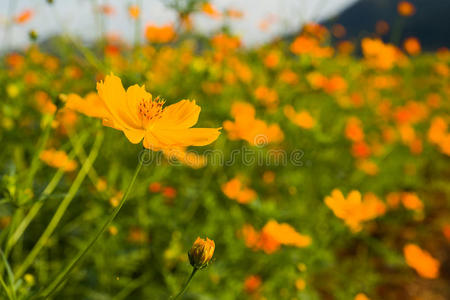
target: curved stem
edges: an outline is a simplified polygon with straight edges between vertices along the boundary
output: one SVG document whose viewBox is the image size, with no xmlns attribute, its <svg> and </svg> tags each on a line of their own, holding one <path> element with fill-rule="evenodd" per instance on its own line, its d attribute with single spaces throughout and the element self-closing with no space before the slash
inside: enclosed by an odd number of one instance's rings
<svg viewBox="0 0 450 300">
<path fill-rule="evenodd" d="M 50 297 L 67 278 L 69 274 L 77 264 L 93 246 L 103 233 L 109 226 L 115 218 L 124 204 L 128 197 L 135 182 L 143 163 L 143 159 L 139 159 L 139 161 L 132 178 L 119 204 L 113 211 L 109 217 L 103 225 L 86 245 L 78 253 L 72 260 L 57 276 L 41 294 L 45 298 Z"/>
<path fill-rule="evenodd" d="M 172 299 L 174 300 L 178 298 L 184 293 L 198 269 L 197 268 L 193 268 L 193 270 L 188 279 L 178 294 L 173 298 Z"/>
</svg>

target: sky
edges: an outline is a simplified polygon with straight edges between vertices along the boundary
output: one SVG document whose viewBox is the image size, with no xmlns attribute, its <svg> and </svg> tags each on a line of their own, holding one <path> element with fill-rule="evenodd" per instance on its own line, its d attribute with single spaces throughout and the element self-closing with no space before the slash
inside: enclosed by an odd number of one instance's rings
<svg viewBox="0 0 450 300">
<path fill-rule="evenodd" d="M 106 16 L 104 21 L 106 33 L 117 35 L 126 40 L 131 41 L 134 36 L 134 27 L 133 22 L 128 15 L 127 7 L 137 0 L 55 0 L 53 5 L 48 5 L 45 0 L 0 0 L 0 49 L 23 47 L 29 43 L 28 32 L 35 29 L 41 39 L 53 34 L 66 33 L 79 36 L 86 40 L 92 40 L 101 33 L 94 13 L 96 5 L 107 4 L 114 8 L 115 13 L 110 16 Z M 281 34 L 297 32 L 304 21 L 319 21 L 337 14 L 358 0 L 214 0 L 210 2 L 220 11 L 227 9 L 235 9 L 243 12 L 243 18 L 239 20 L 233 20 L 231 27 L 233 32 L 241 37 L 244 45 L 250 46 L 266 42 Z M 142 6 L 141 12 L 143 26 L 152 23 L 159 25 L 175 22 L 175 13 L 165 6 L 163 0 L 141 0 Z M 194 25 L 196 30 L 206 33 L 214 31 L 223 24 L 223 20 L 216 20 L 199 13 L 194 19 Z M 30 21 L 24 24 L 15 24 L 10 21 L 27 8 L 34 12 Z M 264 21 L 269 25 L 265 31 L 261 30 L 260 25 Z"/>
</svg>

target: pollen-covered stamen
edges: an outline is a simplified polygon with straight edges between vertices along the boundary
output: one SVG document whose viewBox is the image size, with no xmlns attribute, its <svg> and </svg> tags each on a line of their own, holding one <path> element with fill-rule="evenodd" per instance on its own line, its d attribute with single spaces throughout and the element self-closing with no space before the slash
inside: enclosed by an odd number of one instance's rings
<svg viewBox="0 0 450 300">
<path fill-rule="evenodd" d="M 163 109 L 163 105 L 165 101 L 161 100 L 158 97 L 153 100 L 151 99 L 143 99 L 139 102 L 138 109 L 139 114 L 141 117 L 144 128 L 150 122 L 161 118 L 162 116 Z"/>
</svg>

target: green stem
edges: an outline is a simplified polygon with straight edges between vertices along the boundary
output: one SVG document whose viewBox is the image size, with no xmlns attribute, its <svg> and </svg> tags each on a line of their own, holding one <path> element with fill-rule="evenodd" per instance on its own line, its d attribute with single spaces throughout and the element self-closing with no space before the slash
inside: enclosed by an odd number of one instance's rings
<svg viewBox="0 0 450 300">
<path fill-rule="evenodd" d="M 193 270 L 188 279 L 181 290 L 180 291 L 173 299 L 174 300 L 178 298 L 184 293 L 191 281 L 195 274 L 198 270 L 198 269 L 194 267 Z"/>
<path fill-rule="evenodd" d="M 101 131 L 97 136 L 95 142 L 89 155 L 88 159 L 79 172 L 76 177 L 68 192 L 62 201 L 51 220 L 47 227 L 31 251 L 19 267 L 16 273 L 16 279 L 21 277 L 32 263 L 40 251 L 45 245 L 56 228 L 64 214 L 69 205 L 75 196 L 77 192 L 85 178 L 89 170 L 96 158 L 99 152 L 101 143 L 103 139 L 103 135 Z"/>
<path fill-rule="evenodd" d="M 80 250 L 76 256 L 72 260 L 57 276 L 41 294 L 45 298 L 50 297 L 67 278 L 69 274 L 77 264 L 93 246 L 103 233 L 110 225 L 117 215 L 127 199 L 135 182 L 139 172 L 143 164 L 143 159 L 139 159 L 139 161 L 132 178 L 118 206 L 114 208 L 112 213 L 103 225 L 84 248 Z"/>
<path fill-rule="evenodd" d="M 55 174 L 49 183 L 23 219 L 9 239 L 5 251 L 5 255 L 8 256 L 8 254 L 11 249 L 17 242 L 23 234 L 26 229 L 31 222 L 35 217 L 43 205 L 45 200 L 49 197 L 56 187 L 64 174 L 64 170 L 59 169 Z M 86 139 L 88 135 L 83 135 L 78 141 L 73 143 L 74 149 L 69 155 L 69 159 L 72 159 L 79 150 L 82 149 L 82 145 Z"/>
</svg>

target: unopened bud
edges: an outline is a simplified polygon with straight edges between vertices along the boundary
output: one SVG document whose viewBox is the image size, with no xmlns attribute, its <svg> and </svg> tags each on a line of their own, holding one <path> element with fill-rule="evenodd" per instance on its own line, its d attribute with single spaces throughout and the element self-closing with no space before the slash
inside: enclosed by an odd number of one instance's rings
<svg viewBox="0 0 450 300">
<path fill-rule="evenodd" d="M 198 237 L 189 251 L 188 254 L 189 259 L 192 266 L 197 269 L 202 269 L 208 266 L 213 256 L 215 248 L 215 244 L 214 241 L 207 238 L 205 240 Z"/>
</svg>

